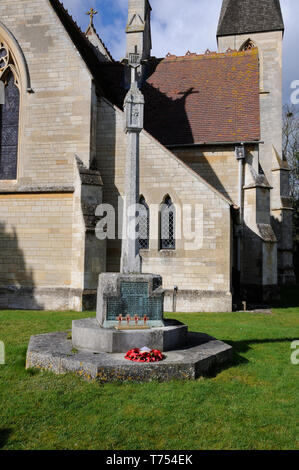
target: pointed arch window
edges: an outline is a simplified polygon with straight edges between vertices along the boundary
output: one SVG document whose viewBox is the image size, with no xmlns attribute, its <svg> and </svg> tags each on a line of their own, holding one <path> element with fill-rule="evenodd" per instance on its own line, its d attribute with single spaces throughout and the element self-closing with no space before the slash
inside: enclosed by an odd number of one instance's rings
<svg viewBox="0 0 299 470">
<path fill-rule="evenodd" d="M 249 39 L 241 46 L 240 51 L 246 51 L 251 50 L 255 48 L 256 48 L 256 46 L 254 42 L 250 39 Z"/>
<path fill-rule="evenodd" d="M 167 195 L 164 199 L 160 209 L 160 249 L 165 250 L 175 250 L 176 245 L 175 238 L 175 228 L 176 216 L 175 207 L 169 195 Z"/>
<path fill-rule="evenodd" d="M 20 100 L 19 81 L 14 62 L 11 54 L 7 46 L 2 42 L 0 42 L 0 180 L 13 180 L 17 178 L 18 143 L 19 127 L 19 118 Z"/>
<path fill-rule="evenodd" d="M 141 196 L 139 200 L 139 216 L 138 223 L 139 227 L 138 234 L 138 239 L 139 249 L 149 249 L 149 208 L 143 196 Z"/>
</svg>

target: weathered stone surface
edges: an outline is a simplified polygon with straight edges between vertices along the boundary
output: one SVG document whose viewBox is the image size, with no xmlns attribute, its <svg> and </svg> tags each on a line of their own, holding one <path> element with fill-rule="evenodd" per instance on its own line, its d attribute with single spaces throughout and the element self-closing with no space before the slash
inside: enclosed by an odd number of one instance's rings
<svg viewBox="0 0 299 470">
<path fill-rule="evenodd" d="M 12 194 L 16 193 L 17 194 L 46 193 L 74 193 L 76 188 L 72 185 L 47 184 L 37 185 L 31 184 L 33 185 L 23 185 L 17 184 L 11 187 L 7 187 L 1 191 L 0 188 L 0 194 Z"/>
<path fill-rule="evenodd" d="M 134 347 L 141 348 L 145 346 L 154 349 L 158 349 L 162 351 L 168 351 L 176 348 L 185 346 L 188 338 L 188 326 L 174 320 L 165 320 L 165 327 L 153 328 L 146 330 L 116 330 L 112 328 L 101 328 L 96 318 L 88 318 L 90 319 L 77 320 L 73 321 L 72 334 L 72 339 L 73 345 L 76 349 L 94 352 L 125 353 Z"/>
<path fill-rule="evenodd" d="M 25 310 L 29 309 L 34 310 L 45 310 L 45 306 L 51 306 L 51 309 L 58 311 L 68 310 L 70 308 L 77 311 L 80 307 L 82 294 L 82 289 L 72 289 L 68 287 L 27 287 L 10 285 L 10 286 L 0 287 L 0 309 L 14 309 Z"/>
<path fill-rule="evenodd" d="M 72 343 L 68 336 L 67 332 L 58 332 L 31 337 L 27 353 L 26 367 L 52 371 L 57 374 L 62 374 L 68 372 L 74 372 L 87 379 L 94 379 L 100 382 L 121 381 L 149 381 L 153 380 L 166 381 L 174 379 L 196 379 L 212 370 L 230 362 L 232 358 L 233 351 L 232 347 L 205 334 L 199 333 L 188 333 L 188 344 L 184 349 L 180 349 L 166 353 L 166 357 L 162 362 L 146 364 L 130 362 L 124 359 L 124 354 L 112 354 L 104 353 L 96 354 L 85 352 L 74 353 Z"/>
<path fill-rule="evenodd" d="M 125 317 L 128 313 L 131 317 L 138 313 L 138 316 L 146 314 L 148 317 L 148 324 L 151 326 L 163 326 L 164 298 L 164 292 L 161 287 L 162 283 L 162 279 L 160 275 L 146 274 L 131 274 L 109 273 L 104 273 L 99 276 L 97 304 L 97 320 L 100 325 L 106 327 L 112 327 L 118 325 L 117 317 L 121 314 Z M 137 287 L 146 285 L 147 296 L 142 299 L 142 295 L 134 300 L 135 292 L 133 298 L 125 297 L 123 290 L 123 285 L 132 285 L 134 290 L 136 286 L 136 298 L 137 296 Z M 114 304 L 115 312 L 113 318 L 111 315 L 111 310 Z"/>
<path fill-rule="evenodd" d="M 231 312 L 232 308 L 232 296 L 230 292 L 198 290 L 195 289 L 191 290 L 181 290 L 179 289 L 176 294 L 176 311 L 179 312 L 213 312 Z M 173 304 L 174 290 L 165 290 L 165 300 L 164 304 L 166 312 L 173 312 Z"/>
</svg>

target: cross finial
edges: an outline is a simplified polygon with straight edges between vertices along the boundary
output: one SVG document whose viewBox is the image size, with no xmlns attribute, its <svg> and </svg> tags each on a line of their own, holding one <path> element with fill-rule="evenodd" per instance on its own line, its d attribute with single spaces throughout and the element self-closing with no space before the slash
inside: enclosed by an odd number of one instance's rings
<svg viewBox="0 0 299 470">
<path fill-rule="evenodd" d="M 90 24 L 92 27 L 93 23 L 93 18 L 97 13 L 98 15 L 98 11 L 94 10 L 94 9 L 92 6 L 88 12 L 85 12 L 87 13 L 85 14 L 90 16 Z"/>
</svg>

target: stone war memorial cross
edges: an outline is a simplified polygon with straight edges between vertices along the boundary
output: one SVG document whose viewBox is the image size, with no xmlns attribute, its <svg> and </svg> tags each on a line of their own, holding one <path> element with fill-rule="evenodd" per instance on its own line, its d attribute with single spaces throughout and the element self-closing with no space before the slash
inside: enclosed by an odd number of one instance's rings
<svg viewBox="0 0 299 470">
<path fill-rule="evenodd" d="M 137 81 L 137 71 L 141 64 L 141 58 L 135 46 L 135 52 L 130 53 L 126 62 L 131 72 L 131 79 L 130 88 L 124 100 L 124 107 L 126 142 L 126 154 L 124 184 L 121 265 L 120 273 L 104 273 L 99 276 L 99 280 L 97 304 L 97 326 L 96 333 L 98 350 L 107 350 L 107 341 L 110 341 L 109 352 L 115 352 L 121 350 L 126 353 L 130 348 L 147 346 L 152 347 L 156 346 L 152 340 L 153 328 L 162 328 L 166 325 L 163 318 L 164 308 L 164 295 L 161 276 L 152 274 L 142 274 L 141 259 L 139 254 L 138 225 L 139 209 L 139 138 L 144 125 L 144 111 L 145 101 Z M 73 332 L 73 341 L 78 349 L 84 347 L 85 336 L 81 334 L 81 328 L 77 329 L 74 321 Z M 117 336 L 117 332 L 127 331 L 127 335 L 122 334 Z"/>
</svg>

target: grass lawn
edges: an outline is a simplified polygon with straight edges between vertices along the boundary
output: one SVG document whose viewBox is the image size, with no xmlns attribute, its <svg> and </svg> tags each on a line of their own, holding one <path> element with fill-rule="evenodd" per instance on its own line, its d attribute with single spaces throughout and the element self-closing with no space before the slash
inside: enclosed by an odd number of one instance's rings
<svg viewBox="0 0 299 470">
<path fill-rule="evenodd" d="M 206 332 L 234 346 L 235 350 L 234 364 L 213 377 L 205 378 L 195 381 L 135 384 L 131 383 L 99 385 L 87 382 L 72 374 L 56 376 L 48 372 L 28 371 L 24 369 L 26 350 L 30 335 L 69 329 L 72 319 L 88 317 L 91 313 L 0 311 L 0 339 L 6 343 L 6 365 L 0 365 L 0 449 L 79 449 L 134 450 L 149 449 L 153 450 L 236 449 L 299 449 L 298 436 L 299 398 L 298 389 L 299 367 L 291 364 L 291 342 L 299 339 L 299 307 L 273 309 L 273 315 L 257 314 L 179 314 L 170 316 L 186 322 L 191 330 Z"/>
</svg>

